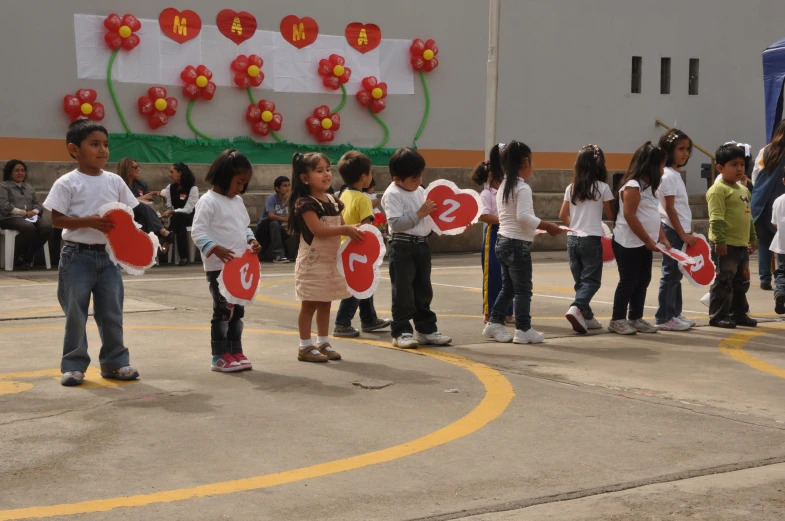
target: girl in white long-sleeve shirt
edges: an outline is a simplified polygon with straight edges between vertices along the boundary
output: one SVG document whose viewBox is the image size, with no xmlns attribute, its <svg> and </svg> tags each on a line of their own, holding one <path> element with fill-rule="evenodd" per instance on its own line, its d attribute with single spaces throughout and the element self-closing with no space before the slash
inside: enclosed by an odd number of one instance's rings
<svg viewBox="0 0 785 521">
<path fill-rule="evenodd" d="M 176 163 L 170 166 L 169 174 L 172 181 L 160 194 L 164 201 L 166 209 L 162 215 L 163 218 L 169 218 L 169 231 L 175 234 L 180 261 L 179 265 L 183 266 L 188 263 L 188 250 L 187 227 L 192 225 L 196 205 L 199 198 L 199 191 L 195 184 L 195 178 L 188 166 L 183 163 Z"/>
<path fill-rule="evenodd" d="M 562 232 L 558 225 L 540 220 L 534 213 L 531 187 L 525 182 L 531 177 L 533 170 L 531 149 L 521 142 L 513 141 L 507 145 L 500 145 L 502 166 L 506 176 L 497 193 L 497 204 L 500 224 L 495 252 L 502 269 L 502 288 L 493 307 L 490 322 L 483 331 L 484 336 L 500 342 L 513 342 L 518 344 L 541 343 L 545 336 L 531 328 L 530 308 L 533 288 L 530 248 L 539 228 L 554 237 Z M 516 331 L 513 338 L 503 327 L 510 304 L 514 300 Z"/>
</svg>

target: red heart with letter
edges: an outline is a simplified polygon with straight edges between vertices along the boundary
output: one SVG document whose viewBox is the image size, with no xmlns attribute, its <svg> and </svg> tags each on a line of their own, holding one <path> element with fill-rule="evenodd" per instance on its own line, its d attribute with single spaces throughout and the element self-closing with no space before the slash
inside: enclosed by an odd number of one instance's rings
<svg viewBox="0 0 785 521">
<path fill-rule="evenodd" d="M 130 273 L 140 274 L 146 269 L 154 264 L 156 255 L 157 246 L 153 241 L 150 236 L 137 227 L 132 215 L 122 208 L 116 208 L 103 213 L 102 216 L 111 219 L 115 227 L 110 231 L 105 233 L 113 259 L 116 263 L 120 265 Z M 137 271 L 141 273 L 133 273 Z"/>
<path fill-rule="evenodd" d="M 164 35 L 181 44 L 194 38 L 199 35 L 202 27 L 202 21 L 198 14 L 193 11 L 189 10 L 180 11 L 174 8 L 168 8 L 163 10 L 159 16 L 159 25 Z"/>
<path fill-rule="evenodd" d="M 347 287 L 352 295 L 359 299 L 365 299 L 373 295 L 380 281 L 379 267 L 382 263 L 386 251 L 381 235 L 377 229 L 370 225 L 364 225 L 360 228 L 365 240 L 361 243 L 347 240 L 340 248 L 337 261 L 339 271 L 346 279 Z"/>
<path fill-rule="evenodd" d="M 216 23 L 220 32 L 229 39 L 239 45 L 253 36 L 257 28 L 257 20 L 252 14 L 243 11 L 238 13 L 230 9 L 224 9 L 218 13 Z"/>
<path fill-rule="evenodd" d="M 307 17 L 300 18 L 294 15 L 289 15 L 282 20 L 280 26 L 280 32 L 285 40 L 297 48 L 301 49 L 315 42 L 318 36 L 319 28 L 318 24 L 313 18 Z"/>
<path fill-rule="evenodd" d="M 380 28 L 374 24 L 369 24 L 365 25 L 356 21 L 346 26 L 345 35 L 349 44 L 359 52 L 364 54 L 378 47 L 382 39 L 382 34 Z"/>
<path fill-rule="evenodd" d="M 700 235 L 695 235 L 697 241 L 694 246 L 684 246 L 682 249 L 687 255 L 694 258 L 696 262 L 692 265 L 680 266 L 681 271 L 694 285 L 701 286 L 708 286 L 712 284 L 715 277 L 716 269 L 714 264 L 711 259 L 711 251 L 709 245 L 704 236 Z"/>
<path fill-rule="evenodd" d="M 225 263 L 219 278 L 219 289 L 226 300 L 232 304 L 245 305 L 251 304 L 259 288 L 259 284 L 261 276 L 260 264 L 257 255 L 249 249 L 243 255 Z"/>
<path fill-rule="evenodd" d="M 438 207 L 430 215 L 434 224 L 433 231 L 439 234 L 455 234 L 462 233 L 464 228 L 478 219 L 482 206 L 480 198 L 476 191 L 470 189 L 464 190 L 459 189 L 452 181 L 441 180 L 430 184 L 426 192 L 426 198 L 436 203 Z"/>
</svg>

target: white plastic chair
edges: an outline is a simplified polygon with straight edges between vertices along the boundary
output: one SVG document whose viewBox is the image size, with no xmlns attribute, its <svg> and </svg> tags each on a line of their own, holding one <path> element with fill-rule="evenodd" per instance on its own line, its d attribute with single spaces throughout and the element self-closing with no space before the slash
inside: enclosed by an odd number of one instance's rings
<svg viewBox="0 0 785 521">
<path fill-rule="evenodd" d="M 196 246 L 192 239 L 190 234 L 192 230 L 191 226 L 186 228 L 188 235 L 189 240 L 188 245 L 188 256 L 191 263 L 195 262 L 196 254 Z M 171 264 L 174 257 L 174 263 L 179 263 L 180 259 L 179 253 L 175 242 L 170 245 L 169 250 L 167 256 L 167 262 Z"/>
<path fill-rule="evenodd" d="M 0 269 L 4 269 L 7 271 L 13 271 L 15 247 L 15 241 L 19 232 L 14 230 L 8 230 L 0 229 L 0 236 L 3 236 L 3 240 L 0 240 Z M 43 245 L 46 269 L 51 269 L 51 263 L 48 242 Z"/>
</svg>

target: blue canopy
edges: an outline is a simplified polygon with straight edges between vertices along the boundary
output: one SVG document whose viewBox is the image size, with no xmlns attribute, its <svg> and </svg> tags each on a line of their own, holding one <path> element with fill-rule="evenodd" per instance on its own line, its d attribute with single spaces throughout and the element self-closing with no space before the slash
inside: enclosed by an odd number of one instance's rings
<svg viewBox="0 0 785 521">
<path fill-rule="evenodd" d="M 767 142 L 770 141 L 775 128 L 782 119 L 783 113 L 783 87 L 785 83 L 785 39 L 782 39 L 763 52 L 763 66 L 765 97 L 766 127 L 767 133 Z"/>
</svg>

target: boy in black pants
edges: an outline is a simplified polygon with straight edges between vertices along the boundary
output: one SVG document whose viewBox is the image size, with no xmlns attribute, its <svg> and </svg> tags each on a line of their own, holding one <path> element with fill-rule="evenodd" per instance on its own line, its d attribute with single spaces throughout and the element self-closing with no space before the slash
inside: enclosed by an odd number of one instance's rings
<svg viewBox="0 0 785 521">
<path fill-rule="evenodd" d="M 392 156 L 389 166 L 393 182 L 387 189 L 382 198 L 382 206 L 387 217 L 391 235 L 389 268 L 392 285 L 392 346 L 411 350 L 421 345 L 445 345 L 451 342 L 451 338 L 439 333 L 436 326 L 437 317 L 430 307 L 433 295 L 430 279 L 431 267 L 431 254 L 427 239 L 431 232 L 431 220 L 428 216 L 437 208 L 433 201 L 426 201 L 425 190 L 421 187 L 425 161 L 418 152 L 410 148 L 402 148 Z M 410 320 L 414 321 L 416 338 L 411 325 Z"/>
</svg>

